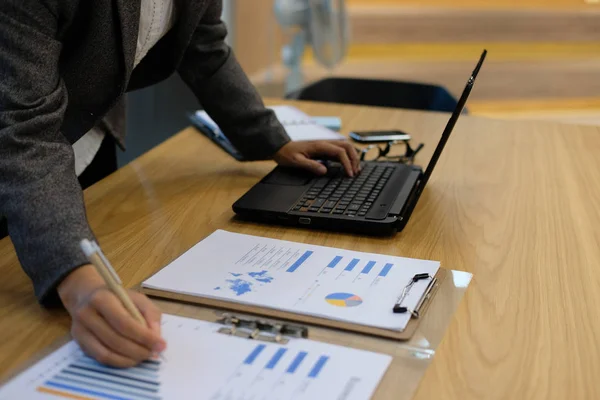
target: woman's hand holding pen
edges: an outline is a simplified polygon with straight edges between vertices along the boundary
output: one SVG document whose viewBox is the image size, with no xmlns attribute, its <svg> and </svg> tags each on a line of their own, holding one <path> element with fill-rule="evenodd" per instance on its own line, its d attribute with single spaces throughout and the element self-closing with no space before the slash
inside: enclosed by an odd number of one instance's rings
<svg viewBox="0 0 600 400">
<path fill-rule="evenodd" d="M 161 312 L 147 297 L 142 294 L 132 291 L 127 292 L 147 323 L 146 327 L 138 322 L 128 313 L 123 304 L 112 291 L 108 289 L 105 282 L 92 265 L 85 265 L 70 273 L 58 286 L 58 293 L 65 307 L 72 317 L 71 334 L 85 353 L 104 364 L 117 367 L 131 367 L 165 350 L 166 342 L 162 339 L 160 329 Z"/>
</svg>

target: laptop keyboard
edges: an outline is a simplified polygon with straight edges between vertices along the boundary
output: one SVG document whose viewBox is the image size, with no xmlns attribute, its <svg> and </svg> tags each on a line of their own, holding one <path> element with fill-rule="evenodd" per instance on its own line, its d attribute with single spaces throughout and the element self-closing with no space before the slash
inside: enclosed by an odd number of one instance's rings
<svg viewBox="0 0 600 400">
<path fill-rule="evenodd" d="M 291 210 L 302 212 L 316 212 L 324 214 L 329 214 L 364 217 L 375 202 L 394 171 L 394 167 L 379 166 L 374 163 L 365 163 L 360 173 L 354 178 L 348 177 L 342 167 L 329 167 L 327 176 L 317 178 L 310 188 L 294 206 Z"/>
</svg>

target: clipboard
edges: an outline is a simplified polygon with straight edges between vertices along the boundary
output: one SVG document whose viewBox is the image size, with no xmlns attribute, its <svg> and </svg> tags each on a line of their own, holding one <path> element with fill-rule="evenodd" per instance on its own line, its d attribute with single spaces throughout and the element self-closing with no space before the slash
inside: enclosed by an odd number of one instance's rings
<svg viewBox="0 0 600 400">
<path fill-rule="evenodd" d="M 8 399 L 57 396 L 63 398 L 104 398 L 169 399 L 174 398 L 197 399 L 245 397 L 249 391 L 255 397 L 278 393 L 280 398 L 297 397 L 306 400 L 327 392 L 326 398 L 343 397 L 348 389 L 348 377 L 354 377 L 357 391 L 371 398 L 388 371 L 393 359 L 392 355 L 380 352 L 368 351 L 308 339 L 307 329 L 303 327 L 262 321 L 255 322 L 227 314 L 216 321 L 205 321 L 173 315 L 164 315 L 162 325 L 172 351 L 167 358 L 145 360 L 140 364 L 124 369 L 103 366 L 84 354 L 85 350 L 72 340 L 40 357 L 0 387 L 0 398 Z M 197 370 L 212 369 L 211 373 L 198 378 Z M 237 350 L 224 354 L 221 349 L 230 347 Z M 352 398 L 366 398 L 356 395 Z M 347 373 L 339 374 L 340 369 Z"/>
<path fill-rule="evenodd" d="M 401 342 L 375 337 L 365 337 L 361 340 L 351 332 L 339 333 L 335 330 L 318 327 L 305 328 L 298 324 L 290 325 L 253 315 L 246 316 L 239 313 L 234 314 L 218 311 L 211 307 L 205 307 L 166 300 L 158 300 L 157 303 L 163 312 L 204 321 L 221 323 L 221 334 L 240 336 L 262 341 L 265 334 L 273 336 L 273 329 L 264 327 L 263 323 L 270 323 L 282 332 L 282 340 L 307 336 L 312 340 L 393 355 L 394 359 L 374 394 L 372 399 L 385 400 L 407 400 L 412 399 L 444 336 L 447 328 L 464 296 L 470 284 L 472 277 L 470 273 L 452 269 L 440 270 L 446 278 L 438 281 L 435 298 L 430 298 L 421 311 L 419 328 L 410 340 Z M 13 367 L 0 381 L 0 386 L 8 382 L 71 339 L 70 335 L 66 334 L 50 345 L 36 352 L 29 358 Z M 140 292 L 141 287 L 137 285 L 132 288 Z M 406 378 L 399 381 L 398 376 Z"/>
<path fill-rule="evenodd" d="M 297 324 L 309 324 L 390 339 L 401 341 L 406 341 L 410 339 L 419 327 L 419 323 L 426 314 L 429 307 L 444 280 L 448 274 L 448 270 L 439 268 L 436 274 L 431 280 L 430 284 L 423 294 L 416 309 L 412 311 L 410 320 L 403 331 L 373 327 L 352 323 L 279 310 L 267 307 L 242 304 L 232 301 L 175 293 L 167 291 L 141 287 L 141 291 L 149 296 L 177 301 L 192 304 L 207 306 L 223 310 L 227 310 L 249 314 L 253 314 Z M 399 286 L 398 292 L 399 296 L 403 288 Z"/>
</svg>

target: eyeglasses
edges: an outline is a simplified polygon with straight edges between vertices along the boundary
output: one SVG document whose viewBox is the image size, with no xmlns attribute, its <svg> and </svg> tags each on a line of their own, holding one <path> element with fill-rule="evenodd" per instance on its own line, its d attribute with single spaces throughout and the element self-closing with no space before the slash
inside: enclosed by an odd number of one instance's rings
<svg viewBox="0 0 600 400">
<path fill-rule="evenodd" d="M 382 158 L 393 161 L 406 164 L 412 164 L 417 153 L 425 146 L 421 142 L 414 150 L 410 145 L 408 141 L 404 140 L 402 141 L 391 141 L 384 144 L 372 144 L 361 150 L 361 154 L 360 157 L 361 161 L 376 161 Z M 403 155 L 390 155 L 392 147 L 397 148 L 402 144 L 405 144 L 405 150 Z"/>
</svg>

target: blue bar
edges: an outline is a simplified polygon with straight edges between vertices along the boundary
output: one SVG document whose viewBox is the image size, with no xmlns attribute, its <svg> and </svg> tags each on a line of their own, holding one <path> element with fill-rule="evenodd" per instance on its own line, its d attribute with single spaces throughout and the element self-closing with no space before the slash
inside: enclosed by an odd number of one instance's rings
<svg viewBox="0 0 600 400">
<path fill-rule="evenodd" d="M 366 266 L 365 266 L 361 272 L 363 274 L 368 274 L 375 265 L 377 263 L 374 261 L 369 261 Z"/>
<path fill-rule="evenodd" d="M 266 369 L 270 369 L 271 370 L 275 368 L 277 364 L 285 353 L 286 353 L 287 349 L 283 348 L 280 348 L 274 355 L 269 362 L 266 367 Z"/>
<path fill-rule="evenodd" d="M 293 361 L 288 368 L 286 372 L 291 374 L 295 373 L 295 372 L 302 362 L 307 355 L 309 353 L 305 352 L 299 352 L 295 359 Z"/>
<path fill-rule="evenodd" d="M 256 347 L 250 355 L 245 359 L 244 364 L 251 365 L 262 351 L 265 349 L 266 345 L 262 344 L 256 346 Z"/>
<path fill-rule="evenodd" d="M 125 369 L 120 369 L 113 367 L 103 365 L 92 359 L 85 357 L 86 358 L 81 358 L 71 364 L 72 367 L 77 368 L 84 368 L 96 371 L 99 373 L 103 373 L 127 377 L 133 376 L 143 378 L 149 378 L 158 379 L 158 370 L 153 371 L 145 368 L 139 368 L 138 366 Z"/>
<path fill-rule="evenodd" d="M 379 276 L 384 277 L 386 276 L 391 269 L 393 265 L 394 264 L 389 263 L 388 264 L 387 263 L 379 274 Z"/>
<path fill-rule="evenodd" d="M 341 256 L 336 256 L 329 264 L 327 267 L 329 268 L 333 268 L 341 261 L 343 257 Z"/>
<path fill-rule="evenodd" d="M 292 266 L 287 269 L 287 272 L 293 272 L 305 262 L 313 253 L 312 251 L 306 251 Z"/>
<path fill-rule="evenodd" d="M 345 269 L 345 271 L 352 271 L 356 265 L 357 265 L 360 260 L 355 258 L 355 259 L 352 260 Z"/>
<path fill-rule="evenodd" d="M 106 367 L 106 370 L 95 368 L 89 366 L 72 364 L 64 370 L 65 373 L 69 372 L 73 370 L 75 371 L 90 372 L 110 377 L 114 377 L 152 385 L 158 385 L 159 383 L 155 381 L 157 378 L 156 376 L 152 376 L 146 377 L 142 375 L 138 376 L 132 376 L 127 374 L 128 369 L 115 370 L 114 372 L 108 371 L 108 367 Z"/>
<path fill-rule="evenodd" d="M 328 356 L 321 356 L 310 372 L 308 376 L 310 378 L 317 378 L 324 365 L 325 365 L 329 358 Z"/>
<path fill-rule="evenodd" d="M 70 390 L 74 392 L 77 392 L 82 394 L 95 396 L 110 400 L 128 400 L 128 397 L 122 397 L 101 392 L 68 385 L 61 384 L 56 382 L 49 381 L 45 383 L 45 386 L 53 387 L 54 388 Z"/>
</svg>

